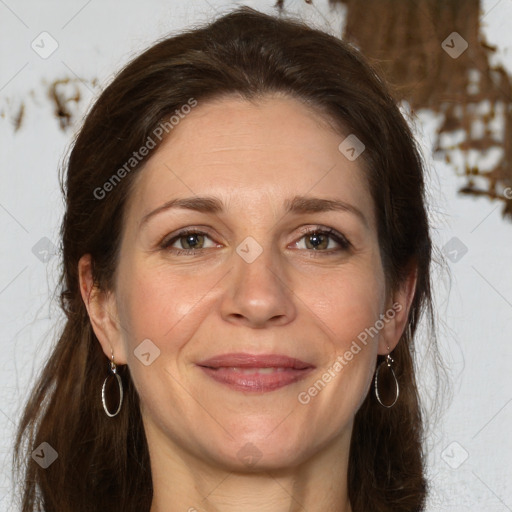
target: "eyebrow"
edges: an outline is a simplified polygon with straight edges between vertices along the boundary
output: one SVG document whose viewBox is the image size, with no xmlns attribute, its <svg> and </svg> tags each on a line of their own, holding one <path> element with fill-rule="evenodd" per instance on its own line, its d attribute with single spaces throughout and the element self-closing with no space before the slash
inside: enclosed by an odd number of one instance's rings
<svg viewBox="0 0 512 512">
<path fill-rule="evenodd" d="M 285 213 L 302 214 L 314 213 L 332 211 L 344 211 L 352 214 L 358 217 L 366 227 L 369 227 L 368 221 L 362 212 L 355 206 L 337 199 L 328 199 L 304 196 L 296 196 L 285 201 Z M 221 213 L 224 209 L 222 202 L 218 198 L 211 196 L 196 196 L 194 197 L 180 198 L 172 199 L 144 216 L 141 220 L 140 225 L 141 227 L 145 224 L 153 217 L 165 211 L 172 209 L 185 209 L 192 210 L 204 213 L 211 213 L 216 214 Z"/>
</svg>

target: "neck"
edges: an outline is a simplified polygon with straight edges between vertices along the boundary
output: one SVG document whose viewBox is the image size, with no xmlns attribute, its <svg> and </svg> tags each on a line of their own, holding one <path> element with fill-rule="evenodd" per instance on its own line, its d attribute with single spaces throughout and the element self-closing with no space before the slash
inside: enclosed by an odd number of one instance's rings
<svg viewBox="0 0 512 512">
<path fill-rule="evenodd" d="M 152 506 L 150 512 L 238 512 L 242 510 L 249 512 L 302 512 L 306 510 L 310 512 L 330 511 L 345 512 L 352 512 L 346 494 L 321 485 L 315 488 L 310 485 L 306 486 L 302 485 L 301 479 L 290 477 L 280 477 L 271 473 L 253 475 L 250 477 L 233 474 L 225 474 L 223 478 L 216 482 L 208 489 L 202 486 L 190 493 L 190 489 L 177 489 L 159 490 L 154 494 Z"/>
<path fill-rule="evenodd" d="M 348 497 L 347 478 L 350 432 L 345 438 L 337 440 L 309 459 L 291 468 L 253 468 L 252 472 L 230 468 L 222 469 L 181 451 L 175 446 L 163 451 L 159 442 L 159 449 L 152 450 L 152 443 L 149 443 L 153 484 L 153 499 L 150 512 L 238 512 L 242 510 L 246 512 L 324 512 L 332 511 L 343 512 L 352 512 Z"/>
</svg>

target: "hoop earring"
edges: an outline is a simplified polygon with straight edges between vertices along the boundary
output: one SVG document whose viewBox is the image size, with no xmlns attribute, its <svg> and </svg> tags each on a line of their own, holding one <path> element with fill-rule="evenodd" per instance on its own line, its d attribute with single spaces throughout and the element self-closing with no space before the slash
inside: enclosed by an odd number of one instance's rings
<svg viewBox="0 0 512 512">
<path fill-rule="evenodd" d="M 399 395 L 399 385 L 394 371 L 391 364 L 395 362 L 389 354 L 388 354 L 385 361 L 384 361 L 378 366 L 375 374 L 374 385 L 376 398 L 380 405 L 386 408 L 392 408 L 396 403 L 398 399 Z M 390 404 L 383 403 L 380 397 L 378 386 L 378 379 L 379 373 L 384 364 L 386 365 L 391 372 L 391 374 L 395 382 L 395 386 L 396 390 L 395 397 L 394 401 Z"/>
<path fill-rule="evenodd" d="M 117 366 L 114 361 L 114 357 L 112 352 L 112 359 L 110 363 L 110 369 L 112 373 L 116 378 L 118 384 L 120 396 L 119 404 L 115 412 L 113 414 L 108 410 L 105 398 L 105 393 L 106 385 L 108 378 L 112 375 L 108 375 L 105 379 L 102 388 L 102 404 L 105 412 L 107 416 L 111 417 L 115 417 L 120 411 L 123 400 L 123 389 L 122 380 L 119 374 L 117 374 Z"/>
</svg>

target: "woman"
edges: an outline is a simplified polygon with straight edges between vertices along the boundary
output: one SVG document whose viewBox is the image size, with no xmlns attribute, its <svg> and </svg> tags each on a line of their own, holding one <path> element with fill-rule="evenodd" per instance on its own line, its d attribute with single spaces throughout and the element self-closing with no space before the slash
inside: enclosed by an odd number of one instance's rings
<svg viewBox="0 0 512 512">
<path fill-rule="evenodd" d="M 24 470 L 23 511 L 279 511 L 290 510 L 362 512 L 423 510 L 426 492 L 422 451 L 422 424 L 412 358 L 414 334 L 424 309 L 433 323 L 430 283 L 431 244 L 424 199 L 423 168 L 409 129 L 382 82 L 355 51 L 342 41 L 294 21 L 277 19 L 244 7 L 205 26 L 159 42 L 128 65 L 102 94 L 87 117 L 70 155 L 64 185 L 62 304 L 68 321 L 26 408 L 16 445 L 19 466 Z"/>
</svg>

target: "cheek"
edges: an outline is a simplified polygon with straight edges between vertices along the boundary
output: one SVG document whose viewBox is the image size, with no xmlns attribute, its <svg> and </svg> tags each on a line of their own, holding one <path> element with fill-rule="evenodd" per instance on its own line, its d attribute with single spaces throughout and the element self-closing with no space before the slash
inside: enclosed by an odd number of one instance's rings
<svg viewBox="0 0 512 512">
<path fill-rule="evenodd" d="M 346 268 L 336 274 L 332 272 L 323 286 L 317 286 L 314 293 L 310 293 L 306 306 L 314 313 L 313 318 L 317 319 L 317 326 L 327 334 L 327 344 L 321 348 L 324 356 L 321 367 L 312 380 L 302 390 L 303 394 L 299 398 L 300 403 L 310 408 L 311 416 L 316 418 L 311 428 L 316 428 L 319 424 L 330 425 L 334 430 L 341 425 L 346 424 L 359 408 L 367 394 L 372 379 L 377 352 L 379 335 L 373 329 L 385 305 L 385 285 L 379 261 L 373 261 L 369 266 Z"/>
<path fill-rule="evenodd" d="M 163 349 L 175 345 L 178 338 L 186 338 L 185 334 L 181 332 L 184 326 L 189 324 L 182 321 L 191 316 L 197 320 L 204 312 L 203 300 L 199 301 L 212 286 L 207 279 L 191 279 L 185 280 L 174 272 L 170 271 L 169 266 L 160 265 L 147 268 L 140 266 L 131 272 L 126 272 L 122 284 L 119 288 L 120 304 L 119 303 L 120 318 L 123 322 L 125 336 L 130 344 L 140 343 L 141 339 L 150 338 Z M 181 336 L 174 336 L 178 330 Z"/>
<path fill-rule="evenodd" d="M 208 301 L 198 301 L 208 291 L 208 281 L 185 280 L 170 269 L 168 265 L 151 266 L 135 265 L 129 268 L 127 264 L 120 276 L 118 288 L 118 308 L 123 340 L 131 376 L 141 400 L 141 409 L 150 408 L 156 420 L 164 421 L 155 411 L 167 411 L 170 397 L 176 410 L 186 410 L 188 394 L 184 394 L 182 387 L 183 371 L 181 357 L 185 348 L 208 312 Z"/>
<path fill-rule="evenodd" d="M 302 297 L 307 297 L 306 305 L 324 325 L 329 337 L 335 346 L 335 352 L 344 351 L 346 346 L 362 332 L 374 325 L 383 311 L 385 304 L 385 286 L 383 276 L 379 271 L 378 263 L 375 267 L 363 268 L 346 268 L 339 271 L 330 273 L 325 279 L 316 277 L 314 287 L 311 282 L 307 289 L 312 290 L 307 294 L 305 289 L 298 293 Z"/>
<path fill-rule="evenodd" d="M 298 401 L 304 409 L 303 413 L 309 418 L 306 428 L 312 436 L 315 432 L 322 432 L 326 439 L 337 436 L 342 429 L 349 425 L 368 393 L 372 381 L 378 346 L 378 335 L 372 336 L 368 334 L 378 318 L 380 302 L 376 298 L 370 287 L 349 285 L 345 281 L 345 286 L 332 294 L 331 299 L 325 301 L 322 308 L 315 310 L 321 323 L 328 325 L 329 340 L 328 345 L 321 348 L 325 357 L 315 376 L 302 387 L 298 396 Z"/>
</svg>

